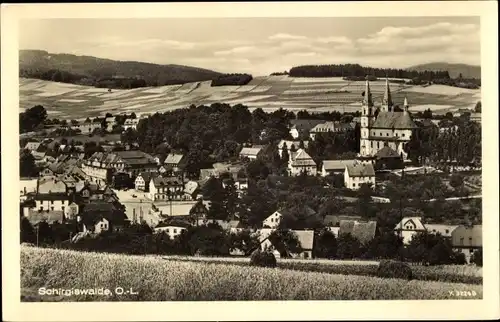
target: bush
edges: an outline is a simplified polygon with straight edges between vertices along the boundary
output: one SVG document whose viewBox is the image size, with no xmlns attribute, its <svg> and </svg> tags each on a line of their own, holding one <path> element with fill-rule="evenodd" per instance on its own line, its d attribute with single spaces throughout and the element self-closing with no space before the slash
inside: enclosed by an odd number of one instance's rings
<svg viewBox="0 0 500 322">
<path fill-rule="evenodd" d="M 250 261 L 250 266 L 269 267 L 275 268 L 277 266 L 277 262 L 275 256 L 269 251 L 263 251 L 257 250 L 252 253 Z"/>
<path fill-rule="evenodd" d="M 411 280 L 413 276 L 412 271 L 409 265 L 405 263 L 397 261 L 389 260 L 382 260 L 379 264 L 377 271 L 377 276 L 384 278 L 399 278 L 404 279 Z"/>
<path fill-rule="evenodd" d="M 470 263 L 473 263 L 478 266 L 482 267 L 483 262 L 482 255 L 482 249 L 479 249 L 474 252 L 470 259 Z"/>
</svg>

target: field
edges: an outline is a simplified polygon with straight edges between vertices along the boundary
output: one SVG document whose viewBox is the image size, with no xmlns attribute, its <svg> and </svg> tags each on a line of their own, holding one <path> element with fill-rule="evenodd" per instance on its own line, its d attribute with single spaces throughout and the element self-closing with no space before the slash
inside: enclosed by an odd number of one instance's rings
<svg viewBox="0 0 500 322">
<path fill-rule="evenodd" d="M 359 300 L 420 299 L 456 299 L 455 291 L 468 291 L 471 296 L 463 298 L 478 299 L 482 298 L 482 286 L 478 285 L 412 280 L 384 279 L 374 277 L 306 272 L 283 269 L 258 268 L 245 266 L 172 260 L 167 261 L 155 256 L 128 256 L 93 253 L 82 253 L 63 250 L 43 249 L 22 246 L 21 251 L 21 301 L 179 301 L 246 300 Z M 85 289 L 104 288 L 110 290 L 109 296 L 75 294 L 45 297 L 37 294 L 37 290 L 42 287 L 52 289 Z M 114 291 L 118 288 L 134 291 L 119 295 Z"/>
<path fill-rule="evenodd" d="M 20 78 L 20 111 L 38 104 L 46 108 L 50 116 L 67 119 L 84 119 L 88 116 L 92 117 L 101 116 L 108 112 L 116 114 L 125 112 L 146 113 L 162 112 L 174 109 L 187 107 L 191 105 L 209 104 L 217 102 L 232 104 L 246 104 L 250 109 L 261 108 L 267 111 L 272 111 L 282 107 L 292 110 L 306 109 L 312 112 L 317 112 L 337 110 L 342 112 L 356 111 L 360 109 L 361 94 L 364 89 L 364 81 L 345 81 L 340 78 L 293 78 L 286 76 L 263 76 L 254 78 L 249 84 L 242 86 L 231 86 L 211 87 L 209 81 L 151 88 L 147 87 L 130 90 L 113 90 L 109 92 L 104 88 L 97 88 L 32 79 Z M 436 112 L 443 113 L 461 108 L 473 108 L 480 97 L 480 90 L 461 89 L 442 85 L 433 85 L 425 87 L 393 83 L 391 87 L 395 104 L 402 105 L 405 95 L 408 99 L 411 111 L 420 111 L 430 108 Z M 376 105 L 382 100 L 385 80 L 370 82 Z"/>
</svg>

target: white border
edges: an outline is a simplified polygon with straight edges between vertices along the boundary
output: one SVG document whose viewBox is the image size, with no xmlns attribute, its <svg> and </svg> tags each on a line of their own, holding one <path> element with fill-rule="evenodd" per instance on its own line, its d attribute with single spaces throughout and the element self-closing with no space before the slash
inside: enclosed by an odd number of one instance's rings
<svg viewBox="0 0 500 322">
<path fill-rule="evenodd" d="M 3 269 L 2 281 L 4 321 L 31 321 L 44 320 L 51 321 L 90 320 L 94 321 L 115 320 L 129 321 L 148 320 L 175 320 L 179 321 L 196 320 L 303 320 L 368 319 L 372 320 L 411 319 L 490 319 L 499 317 L 499 256 L 498 164 L 498 37 L 497 1 L 391 2 L 387 2 L 241 3 L 179 3 L 77 4 L 45 4 L 1 5 L 2 53 L 1 69 L 2 75 L 1 99 L 2 105 L 2 253 Z M 440 301 L 357 301 L 217 302 L 74 303 L 20 303 L 19 232 L 17 188 L 12 188 L 13 183 L 18 182 L 18 98 L 19 94 L 17 36 L 19 20 L 29 18 L 112 18 L 192 17 L 329 17 L 370 16 L 481 16 L 481 39 L 483 130 L 483 168 L 486 174 L 483 178 L 484 299 L 479 301 L 444 300 Z"/>
</svg>

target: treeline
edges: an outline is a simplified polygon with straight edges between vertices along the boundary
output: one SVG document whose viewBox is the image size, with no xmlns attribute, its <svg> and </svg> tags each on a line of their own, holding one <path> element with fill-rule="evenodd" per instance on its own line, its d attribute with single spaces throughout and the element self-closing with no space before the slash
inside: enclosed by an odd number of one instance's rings
<svg viewBox="0 0 500 322">
<path fill-rule="evenodd" d="M 220 75 L 216 77 L 212 80 L 211 85 L 212 87 L 219 86 L 226 86 L 231 85 L 235 86 L 239 85 L 240 86 L 248 84 L 253 78 L 252 75 L 248 74 L 238 74 L 234 73 L 236 74 L 226 74 Z"/>
<path fill-rule="evenodd" d="M 364 77 L 367 75 L 374 77 L 383 78 L 387 77 L 394 78 L 404 78 L 408 79 L 419 78 L 425 80 L 431 80 L 441 78 L 450 78 L 448 71 L 427 71 L 421 72 L 413 71 L 409 71 L 401 69 L 386 69 L 367 67 L 362 66 L 358 64 L 340 64 L 338 65 L 307 65 L 294 67 L 290 69 L 289 74 L 292 77 Z"/>
<path fill-rule="evenodd" d="M 482 160 L 482 148 L 481 125 L 466 118 L 453 118 L 453 120 L 443 120 L 450 126 L 447 130 L 441 131 L 436 127 L 419 128 L 416 134 L 412 138 L 405 148 L 410 159 L 416 163 L 421 164 L 428 162 L 445 169 L 449 169 L 450 165 L 480 167 Z"/>
</svg>

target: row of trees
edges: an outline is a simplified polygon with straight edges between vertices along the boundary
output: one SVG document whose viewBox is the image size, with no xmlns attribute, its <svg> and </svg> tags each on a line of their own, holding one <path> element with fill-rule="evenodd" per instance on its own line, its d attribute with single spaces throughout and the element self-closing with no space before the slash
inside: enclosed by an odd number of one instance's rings
<svg viewBox="0 0 500 322">
<path fill-rule="evenodd" d="M 294 67 L 290 69 L 289 74 L 292 77 L 347 77 L 352 76 L 365 77 L 367 74 L 375 77 L 405 78 L 410 79 L 418 77 L 419 78 L 430 81 L 434 79 L 443 78 L 450 78 L 448 71 L 425 71 L 423 72 L 411 71 L 400 69 L 386 69 L 367 67 L 362 66 L 358 64 L 340 64 L 336 65 L 307 65 Z"/>
<path fill-rule="evenodd" d="M 56 223 L 51 226 L 44 222 L 39 224 L 36 231 L 26 218 L 21 218 L 21 243 L 30 243 L 42 246 L 67 248 L 76 250 L 134 254 L 160 254 L 220 256 L 228 256 L 234 251 L 241 251 L 241 255 L 248 255 L 254 250 L 260 247 L 259 236 L 248 230 L 244 230 L 237 233 L 231 233 L 222 229 L 217 223 L 210 223 L 200 226 L 190 226 L 174 239 L 162 232 L 156 233 L 146 224 L 134 224 L 120 231 L 102 233 L 98 235 L 88 235 L 74 242 L 68 240 L 74 233 L 68 225 Z M 403 247 L 402 238 L 391 231 L 380 231 L 373 240 L 366 243 L 362 243 L 350 234 L 341 234 L 337 237 L 327 229 L 317 229 L 314 233 L 313 254 L 314 258 L 342 259 L 386 259 L 390 258 L 430 265 L 455 264 L 465 264 L 465 255 L 453 251 L 449 240 L 438 234 L 420 233 L 414 236 L 407 247 Z M 283 258 L 303 251 L 302 246 L 297 236 L 291 229 L 278 229 L 269 236 L 269 240 Z"/>
<path fill-rule="evenodd" d="M 458 119 L 455 121 L 456 125 L 444 131 L 440 131 L 437 127 L 418 128 L 418 134 L 413 136 L 410 142 L 406 145 L 406 149 L 411 160 L 419 164 L 430 162 L 437 165 L 447 165 L 451 163 L 462 166 L 470 166 L 481 167 L 481 124 L 465 119 Z"/>
<path fill-rule="evenodd" d="M 248 84 L 253 78 L 252 75 L 248 74 L 223 74 L 216 77 L 212 80 L 211 85 L 212 87 L 217 86 L 240 86 Z"/>
<path fill-rule="evenodd" d="M 42 127 L 44 122 L 47 118 L 47 111 L 42 105 L 37 105 L 19 114 L 19 125 L 20 133 L 24 133 L 33 131 Z"/>
</svg>

